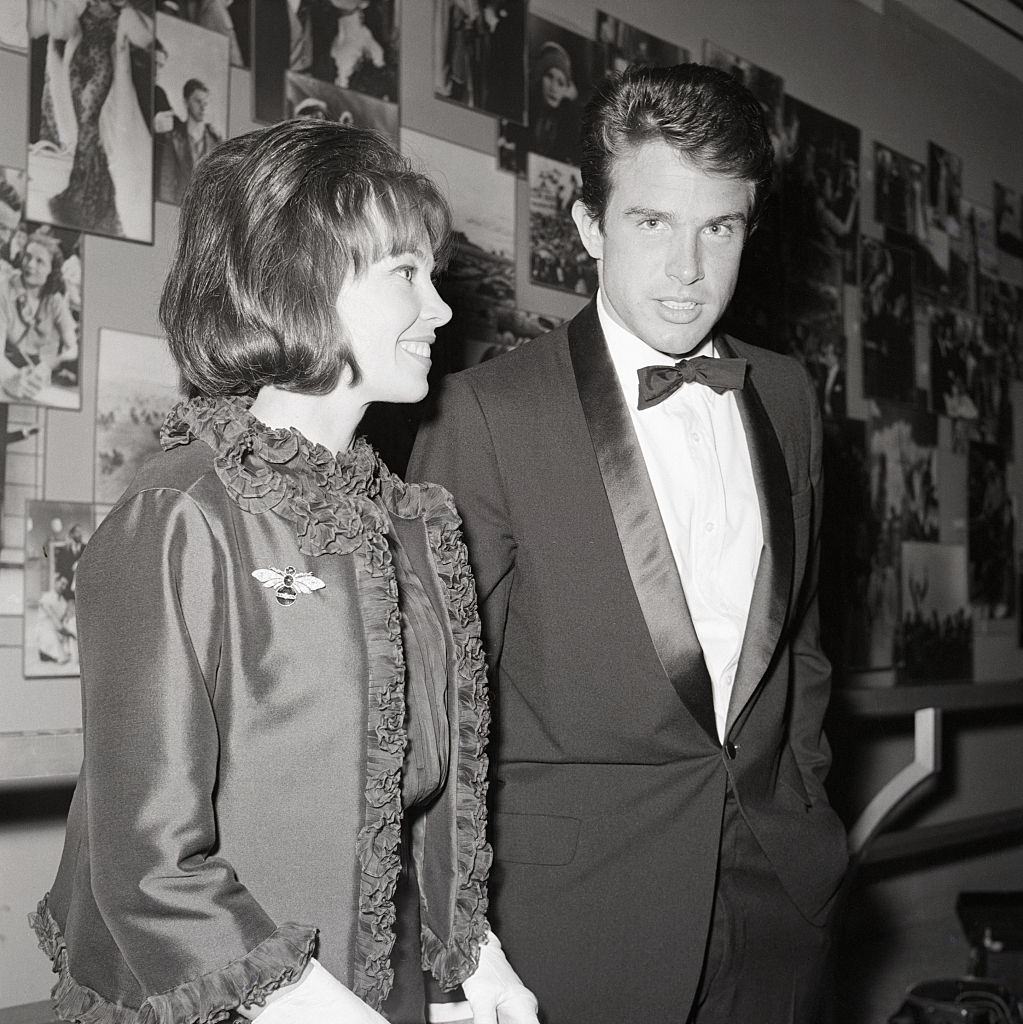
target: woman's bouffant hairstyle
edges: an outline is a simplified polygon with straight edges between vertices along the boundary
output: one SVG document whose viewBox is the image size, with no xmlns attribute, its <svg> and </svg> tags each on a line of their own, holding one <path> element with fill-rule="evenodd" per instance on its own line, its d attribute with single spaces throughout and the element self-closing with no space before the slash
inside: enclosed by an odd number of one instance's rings
<svg viewBox="0 0 1023 1024">
<path fill-rule="evenodd" d="M 634 67 L 607 79 L 587 104 L 583 119 L 581 201 L 603 230 L 605 213 L 613 184 L 614 161 L 631 148 L 650 141 L 664 141 L 701 169 L 749 182 L 753 187 L 753 198 L 747 233 L 754 227 L 773 176 L 774 150 L 759 101 L 740 83 L 724 72 L 701 64 L 684 64 L 666 68 Z"/>
<path fill-rule="evenodd" d="M 264 385 L 307 394 L 327 394 L 336 387 L 346 366 L 354 384 L 360 374 L 335 305 L 343 283 L 381 258 L 413 252 L 432 253 L 437 267 L 444 267 L 450 241 L 451 213 L 436 185 L 413 167 L 379 132 L 304 118 L 283 122 L 222 143 L 198 164 L 182 203 L 177 245 L 160 303 L 160 317 L 188 396 L 255 395 Z"/>
</svg>

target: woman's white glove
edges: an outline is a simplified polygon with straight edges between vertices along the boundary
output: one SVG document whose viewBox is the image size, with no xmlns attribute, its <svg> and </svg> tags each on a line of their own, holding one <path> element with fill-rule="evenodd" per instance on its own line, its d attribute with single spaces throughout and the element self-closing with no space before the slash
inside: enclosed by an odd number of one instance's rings
<svg viewBox="0 0 1023 1024">
<path fill-rule="evenodd" d="M 240 1008 L 244 1015 L 263 1024 L 367 1024 L 387 1024 L 386 1019 L 374 1010 L 323 968 L 316 959 L 312 959 L 299 982 L 279 989 L 270 995 L 265 1006 L 261 1008 L 253 1006 Z"/>
<path fill-rule="evenodd" d="M 496 936 L 488 930 L 486 938 L 480 948 L 479 964 L 477 970 L 461 985 L 472 1010 L 474 1024 L 539 1024 L 537 1015 L 538 1005 L 536 998 L 524 985 L 510 965 Z"/>
</svg>

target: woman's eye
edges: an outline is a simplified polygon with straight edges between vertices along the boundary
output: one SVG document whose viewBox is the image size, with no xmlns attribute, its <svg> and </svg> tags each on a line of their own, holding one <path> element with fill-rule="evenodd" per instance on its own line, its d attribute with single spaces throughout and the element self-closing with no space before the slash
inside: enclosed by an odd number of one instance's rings
<svg viewBox="0 0 1023 1024">
<path fill-rule="evenodd" d="M 415 267 L 408 265 L 397 268 L 397 273 L 406 280 L 411 283 L 415 274 Z"/>
</svg>

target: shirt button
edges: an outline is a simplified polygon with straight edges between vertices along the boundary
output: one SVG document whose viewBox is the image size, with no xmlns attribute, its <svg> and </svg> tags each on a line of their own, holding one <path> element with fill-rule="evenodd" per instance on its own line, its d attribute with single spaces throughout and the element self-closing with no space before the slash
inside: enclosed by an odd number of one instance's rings
<svg viewBox="0 0 1023 1024">
<path fill-rule="evenodd" d="M 716 524 L 711 521 L 707 521 L 704 528 L 707 534 L 713 534 L 716 529 Z"/>
<path fill-rule="evenodd" d="M 732 741 L 727 741 L 723 747 L 723 751 L 727 760 L 734 760 L 737 755 L 737 749 L 735 745 Z"/>
<path fill-rule="evenodd" d="M 701 441 L 701 435 L 697 432 L 693 432 L 691 435 L 691 439 L 694 444 L 699 444 Z"/>
</svg>

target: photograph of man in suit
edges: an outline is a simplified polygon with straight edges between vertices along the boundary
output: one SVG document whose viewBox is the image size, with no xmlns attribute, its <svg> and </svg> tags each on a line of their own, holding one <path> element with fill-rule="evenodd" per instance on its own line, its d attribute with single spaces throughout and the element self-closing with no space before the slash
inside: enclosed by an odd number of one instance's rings
<svg viewBox="0 0 1023 1024">
<path fill-rule="evenodd" d="M 572 212 L 583 243 L 598 266 L 599 291 L 574 319 L 526 346 L 446 379 L 414 449 L 408 477 L 448 486 L 463 517 L 491 670 L 494 712 L 491 918 L 524 981 L 537 995 L 545 1024 L 641 1021 L 650 1024 L 818 1024 L 830 915 L 847 861 L 845 831 L 824 793 L 831 752 L 821 731 L 832 675 L 819 643 L 817 595 L 822 429 L 813 384 L 795 360 L 725 335 L 716 326 L 735 289 L 744 243 L 754 228 L 772 172 L 773 151 L 758 101 L 723 71 L 690 63 L 666 69 L 632 69 L 606 83 L 588 106 L 583 131 L 583 188 Z"/>
<path fill-rule="evenodd" d="M 198 161 L 222 142 L 221 135 L 206 122 L 206 114 L 209 101 L 209 88 L 198 78 L 189 78 L 182 87 L 186 114 L 185 120 L 175 117 L 171 131 L 156 135 L 157 161 L 157 199 L 179 205 Z"/>
</svg>

